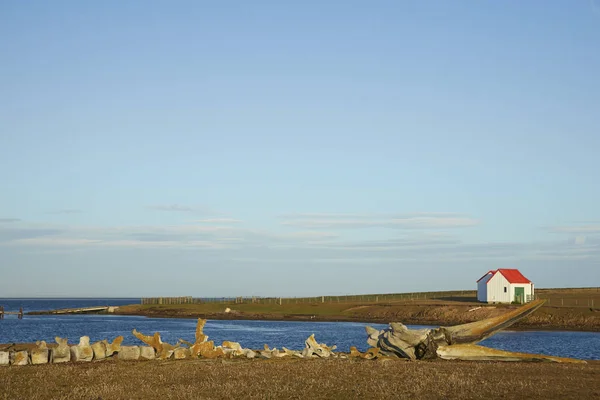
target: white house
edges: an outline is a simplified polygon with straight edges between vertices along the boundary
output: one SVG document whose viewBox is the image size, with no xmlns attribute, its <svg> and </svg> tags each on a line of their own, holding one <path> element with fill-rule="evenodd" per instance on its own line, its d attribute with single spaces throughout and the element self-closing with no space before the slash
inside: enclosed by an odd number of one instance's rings
<svg viewBox="0 0 600 400">
<path fill-rule="evenodd" d="M 534 295 L 534 284 L 516 269 L 499 269 L 489 271 L 477 281 L 477 298 L 479 302 L 496 303 L 510 303 L 514 302 L 525 303 L 531 301 Z"/>
</svg>

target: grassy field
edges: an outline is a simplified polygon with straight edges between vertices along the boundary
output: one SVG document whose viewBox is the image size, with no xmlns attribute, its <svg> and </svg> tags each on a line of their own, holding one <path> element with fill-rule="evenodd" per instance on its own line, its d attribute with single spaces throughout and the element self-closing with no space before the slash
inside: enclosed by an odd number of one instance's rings
<svg viewBox="0 0 600 400">
<path fill-rule="evenodd" d="M 0 368 L 0 399 L 174 399 L 220 399 L 243 398 L 268 399 L 352 399 L 427 398 L 431 399 L 454 398 L 470 399 L 511 398 L 537 398 L 585 399 L 600 398 L 600 361 L 579 365 L 536 363 L 486 363 L 440 361 L 430 362 L 339 360 L 317 360 L 240 360 L 218 361 L 188 360 L 161 362 L 130 362 L 108 361 L 100 363 L 43 365 L 39 366 Z"/>
<path fill-rule="evenodd" d="M 121 314 L 142 315 L 157 317 L 165 317 L 223 319 L 303 320 L 376 322 L 383 323 L 398 321 L 408 324 L 426 324 L 451 325 L 470 322 L 498 315 L 517 305 L 488 305 L 477 302 L 473 292 L 436 292 L 436 298 L 429 298 L 424 294 L 413 294 L 403 297 L 397 295 L 389 300 L 383 300 L 387 295 L 364 295 L 365 301 L 359 301 L 360 296 L 354 296 L 352 301 L 344 299 L 338 302 L 334 297 L 322 302 L 323 298 L 287 299 L 280 304 L 276 299 L 260 299 L 263 301 L 235 303 L 210 302 L 175 305 L 134 305 L 122 307 L 117 312 Z M 548 299 L 547 303 L 538 311 L 517 324 L 515 328 L 530 329 L 554 329 L 600 331 L 600 291 L 596 287 L 585 289 L 543 289 L 537 290 L 538 297 Z M 232 309 L 229 313 L 224 312 L 226 308 Z"/>
</svg>

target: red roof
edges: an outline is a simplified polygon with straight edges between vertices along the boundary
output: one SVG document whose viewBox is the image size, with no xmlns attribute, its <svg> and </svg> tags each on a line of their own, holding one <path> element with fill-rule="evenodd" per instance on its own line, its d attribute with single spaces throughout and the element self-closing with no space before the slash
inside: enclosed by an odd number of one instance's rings
<svg viewBox="0 0 600 400">
<path fill-rule="evenodd" d="M 499 269 L 495 270 L 491 270 L 487 272 L 484 276 L 480 278 L 477 282 L 481 281 L 483 279 L 491 273 L 492 276 L 499 272 L 511 283 L 516 284 L 520 284 L 531 283 L 531 281 L 526 278 L 518 269 Z"/>
</svg>

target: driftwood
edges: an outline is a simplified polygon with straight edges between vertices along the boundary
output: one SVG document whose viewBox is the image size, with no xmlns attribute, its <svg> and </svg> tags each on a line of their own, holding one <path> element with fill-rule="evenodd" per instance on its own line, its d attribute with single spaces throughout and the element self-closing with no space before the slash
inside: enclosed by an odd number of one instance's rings
<svg viewBox="0 0 600 400">
<path fill-rule="evenodd" d="M 445 359 L 477 360 L 520 361 L 582 362 L 586 361 L 572 359 L 497 350 L 475 345 L 479 342 L 510 326 L 534 312 L 544 304 L 544 300 L 536 300 L 503 315 L 471 323 L 441 328 L 412 330 L 400 323 L 390 323 L 389 328 L 379 331 L 367 325 L 366 330 L 368 336 L 367 341 L 369 345 L 378 348 L 380 354 L 403 358 L 411 360 L 440 358 Z"/>
</svg>

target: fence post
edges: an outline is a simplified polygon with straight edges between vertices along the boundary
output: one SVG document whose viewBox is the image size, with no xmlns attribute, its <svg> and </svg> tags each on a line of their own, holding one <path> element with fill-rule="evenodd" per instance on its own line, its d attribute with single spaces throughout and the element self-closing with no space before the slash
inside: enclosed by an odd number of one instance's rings
<svg viewBox="0 0 600 400">
<path fill-rule="evenodd" d="M 321 303 L 324 303 L 325 301 L 325 297 L 323 296 L 321 296 Z"/>
<path fill-rule="evenodd" d="M 561 306 L 564 306 L 564 298 L 561 298 Z"/>
</svg>

